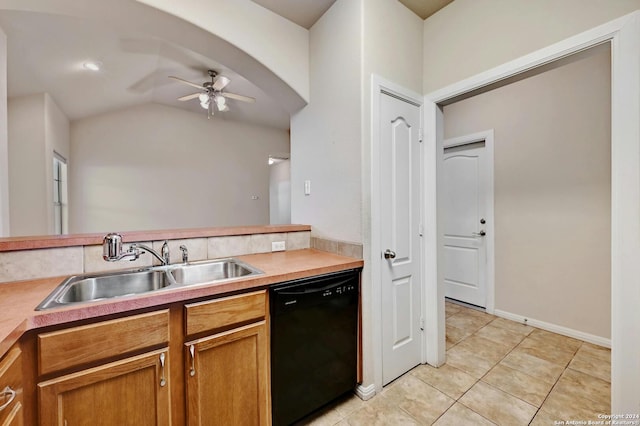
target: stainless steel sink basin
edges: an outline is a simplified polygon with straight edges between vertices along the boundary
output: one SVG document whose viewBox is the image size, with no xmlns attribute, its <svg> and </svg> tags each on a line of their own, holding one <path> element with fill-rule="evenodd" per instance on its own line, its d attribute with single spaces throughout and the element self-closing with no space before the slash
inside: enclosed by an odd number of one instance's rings
<svg viewBox="0 0 640 426">
<path fill-rule="evenodd" d="M 41 310 L 73 304 L 126 296 L 156 291 L 170 286 L 172 282 L 165 269 L 161 270 L 153 269 L 143 269 L 145 270 L 125 271 L 121 272 L 70 277 L 61 283 L 35 310 Z"/>
<path fill-rule="evenodd" d="M 200 284 L 222 282 L 242 277 L 264 273 L 245 263 L 233 258 L 205 261 L 201 261 L 176 265 L 172 265 L 77 276 L 73 276 L 65 280 L 41 303 L 35 309 L 42 310 L 107 299 L 140 294 Z"/>
<path fill-rule="evenodd" d="M 222 259 L 207 261 L 194 262 L 178 266 L 170 269 L 170 273 L 177 284 L 177 285 L 186 286 L 232 279 L 241 277 L 245 277 L 262 273 L 263 272 L 245 263 L 233 258 Z"/>
</svg>

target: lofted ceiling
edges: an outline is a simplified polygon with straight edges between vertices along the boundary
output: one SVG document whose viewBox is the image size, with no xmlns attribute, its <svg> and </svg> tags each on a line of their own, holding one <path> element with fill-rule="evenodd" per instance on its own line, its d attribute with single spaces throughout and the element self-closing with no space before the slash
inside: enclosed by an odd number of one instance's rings
<svg viewBox="0 0 640 426">
<path fill-rule="evenodd" d="M 252 0 L 252 1 L 293 22 L 307 29 L 308 29 L 331 7 L 336 0 Z"/>
<path fill-rule="evenodd" d="M 398 0 L 403 4 L 409 9 L 418 15 L 423 20 L 427 18 L 446 6 L 454 0 Z"/>
<path fill-rule="evenodd" d="M 168 75 L 174 75 L 198 84 L 208 81 L 207 69 L 214 69 L 232 81 L 224 90 L 256 98 L 255 105 L 228 99 L 229 112 L 215 114 L 214 119 L 228 119 L 284 129 L 289 129 L 290 117 L 279 104 L 274 101 L 256 86 L 220 63 L 179 46 L 138 33 L 111 28 L 98 22 L 57 15 L 2 10 L 0 14 L 0 26 L 6 34 L 8 55 L 7 78 L 9 98 L 47 92 L 51 96 L 71 121 L 135 105 L 152 102 L 200 113 L 206 118 L 206 111 L 201 108 L 197 99 L 180 103 L 177 98 L 198 90 L 170 79 Z M 88 71 L 83 65 L 88 60 L 97 60 L 103 63 L 103 68 L 97 72 Z"/>
<path fill-rule="evenodd" d="M 130 28 L 111 28 L 100 22 L 50 14 L 20 11 L 0 10 L 0 26 L 7 35 L 8 63 L 8 94 L 9 98 L 48 92 L 71 121 L 94 115 L 149 102 L 153 102 L 206 115 L 196 99 L 184 102 L 177 101 L 178 97 L 193 93 L 197 90 L 168 78 L 171 74 L 201 85 L 208 80 L 207 70 L 212 69 L 232 80 L 224 90 L 256 98 L 255 105 L 228 99 L 229 112 L 216 113 L 214 119 L 225 119 L 285 129 L 289 129 L 290 115 L 276 102 L 255 85 L 224 65 L 191 51 L 186 47 L 148 36 Z M 306 28 L 310 28 L 337 0 L 251 0 L 256 3 Z M 453 0 L 399 0 L 422 18 L 434 13 Z M 88 71 L 82 64 L 90 60 L 97 60 L 103 63 L 103 69 L 97 72 Z"/>
<path fill-rule="evenodd" d="M 305 28 L 309 29 L 333 4 L 337 0 L 251 0 L 254 2 L 291 21 Z M 422 19 L 425 19 L 452 2 L 454 0 L 398 0 Z"/>
</svg>

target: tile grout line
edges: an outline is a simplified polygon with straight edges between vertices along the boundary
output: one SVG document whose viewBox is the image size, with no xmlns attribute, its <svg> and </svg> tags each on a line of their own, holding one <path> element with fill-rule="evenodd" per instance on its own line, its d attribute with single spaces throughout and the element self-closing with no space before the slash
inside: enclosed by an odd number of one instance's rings
<svg viewBox="0 0 640 426">
<path fill-rule="evenodd" d="M 567 370 L 577 371 L 594 378 L 602 380 L 601 378 L 569 368 L 571 363 L 585 343 L 584 341 L 579 341 L 582 343 L 574 350 L 572 355 L 568 362 L 563 365 L 550 361 L 550 363 L 563 367 L 563 370 L 555 380 L 549 391 L 546 393 L 545 397 L 538 407 L 505 390 L 498 388 L 483 380 L 486 376 L 510 354 L 522 344 L 538 327 L 529 326 L 534 329 L 528 335 L 523 335 L 519 342 L 514 346 L 479 379 L 466 391 L 463 394 L 457 401 L 470 410 L 484 418 L 486 418 L 469 407 L 465 405 L 459 400 L 465 395 L 475 386 L 481 381 L 485 384 L 495 389 L 513 397 L 531 406 L 536 408 L 536 411 L 532 417 L 528 424 L 530 425 L 541 411 L 544 404 L 547 400 L 552 392 L 557 386 L 560 380 Z M 450 349 L 456 346 L 471 337 L 475 336 L 481 330 L 495 321 L 494 319 L 470 335 L 462 339 L 455 344 Z M 515 370 L 530 377 L 535 378 L 534 376 L 530 376 L 526 371 Z M 504 330 L 511 331 L 510 329 L 501 327 L 493 325 Z M 461 313 L 460 310 L 451 316 Z M 594 402 L 591 398 L 585 397 L 588 400 Z M 546 361 L 545 359 L 539 358 Z"/>
<path fill-rule="evenodd" d="M 542 402 L 539 408 L 535 406 L 508 392 L 494 386 L 482 380 L 499 364 L 525 340 L 529 337 L 533 330 L 526 335 L 523 335 L 519 342 L 514 346 L 498 361 L 483 375 L 471 386 L 460 397 L 456 402 L 458 402 L 473 412 L 493 423 L 492 421 L 481 414 L 477 412 L 460 401 L 468 392 L 480 382 L 517 399 L 531 406 L 536 408 L 536 411 L 529 422 L 529 425 L 533 420 L 542 406 Z M 452 347 L 458 346 L 457 345 L 470 337 L 474 336 L 481 330 L 490 324 L 492 324 L 498 317 L 497 317 L 486 324 L 466 338 L 462 339 Z M 494 327 L 497 327 L 503 330 L 511 331 L 511 330 L 494 325 Z M 486 339 L 495 343 L 499 343 L 501 342 L 496 342 L 490 339 Z M 545 399 L 547 398 L 551 391 L 550 390 Z M 530 326 L 534 329 L 537 327 Z M 556 379 L 556 383 L 560 379 Z M 467 309 L 473 309 L 472 307 Z"/>
</svg>

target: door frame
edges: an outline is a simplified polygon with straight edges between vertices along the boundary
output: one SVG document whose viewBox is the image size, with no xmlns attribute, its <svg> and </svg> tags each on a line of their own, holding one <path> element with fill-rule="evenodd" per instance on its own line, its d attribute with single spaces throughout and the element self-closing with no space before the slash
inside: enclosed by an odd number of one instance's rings
<svg viewBox="0 0 640 426">
<path fill-rule="evenodd" d="M 371 153 L 370 160 L 371 170 L 370 174 L 371 236 L 368 253 L 369 273 L 369 279 L 371 283 L 371 340 L 372 344 L 374 383 L 366 388 L 359 386 L 355 392 L 363 399 L 368 399 L 378 392 L 382 390 L 382 355 L 383 351 L 382 326 L 382 296 L 381 270 L 383 263 L 380 236 L 381 217 L 380 212 L 381 205 L 380 200 L 380 135 L 379 128 L 381 96 L 386 94 L 416 105 L 420 107 L 420 139 L 423 140 L 422 133 L 424 118 L 423 96 L 374 74 L 372 74 L 371 83 Z M 420 283 L 421 295 L 421 318 L 425 318 L 425 312 L 426 304 L 424 300 L 425 290 L 425 281 L 423 276 Z M 424 147 L 421 142 L 420 176 L 421 194 L 423 194 L 424 170 Z M 421 363 L 426 363 L 426 333 L 421 333 Z M 420 266 L 424 271 L 424 238 L 421 238 Z M 424 213 L 422 209 L 424 198 L 419 201 L 421 207 L 420 222 L 424 228 Z M 362 282 L 368 282 L 365 277 Z"/>
<path fill-rule="evenodd" d="M 640 339 L 636 338 L 640 320 L 640 310 L 629 307 L 640 306 L 640 265 L 637 261 L 640 256 L 640 148 L 640 36 L 640 14 L 639 10 L 492 69 L 425 95 L 425 169 L 429 171 L 425 176 L 425 212 L 429 218 L 438 219 L 437 168 L 441 154 L 437 143 L 443 139 L 443 115 L 439 103 L 546 64 L 605 42 L 611 42 L 611 118 L 612 179 L 611 184 L 611 309 L 612 315 L 611 352 L 612 370 L 611 385 L 612 413 L 635 413 L 640 405 L 640 371 L 637 367 L 640 356 Z M 428 363 L 438 366 L 445 361 L 444 302 L 444 290 L 440 284 L 442 272 L 442 256 L 438 256 L 439 237 L 443 221 L 426 220 L 425 247 L 427 256 L 423 265 L 428 305 L 426 318 Z"/>
<path fill-rule="evenodd" d="M 485 241 L 486 259 L 487 263 L 486 268 L 486 304 L 485 309 L 487 313 L 493 314 L 495 307 L 495 229 L 494 214 L 494 129 L 490 129 L 475 133 L 447 139 L 442 141 L 441 149 L 444 155 L 444 149 L 448 148 L 461 146 L 481 142 L 485 143 L 485 152 L 487 172 L 486 205 L 485 215 L 487 222 L 485 226 L 486 232 Z M 438 181 L 442 184 L 442 179 Z"/>
</svg>

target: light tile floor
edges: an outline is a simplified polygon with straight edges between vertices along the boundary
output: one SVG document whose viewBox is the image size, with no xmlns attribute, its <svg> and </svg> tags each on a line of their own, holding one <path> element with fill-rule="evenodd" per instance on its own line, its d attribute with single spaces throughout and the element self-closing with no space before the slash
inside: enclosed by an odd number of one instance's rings
<svg viewBox="0 0 640 426">
<path fill-rule="evenodd" d="M 580 421 L 599 420 L 598 414 L 610 414 L 610 350 L 605 348 L 500 318 L 446 301 L 446 333 L 447 363 L 439 368 L 420 365 L 385 387 L 381 393 L 367 402 L 351 395 L 302 420 L 299 425 L 371 426 L 376 425 L 434 425 L 438 426 L 491 425 L 517 426 L 522 425 L 553 425 L 557 421 Z"/>
</svg>

